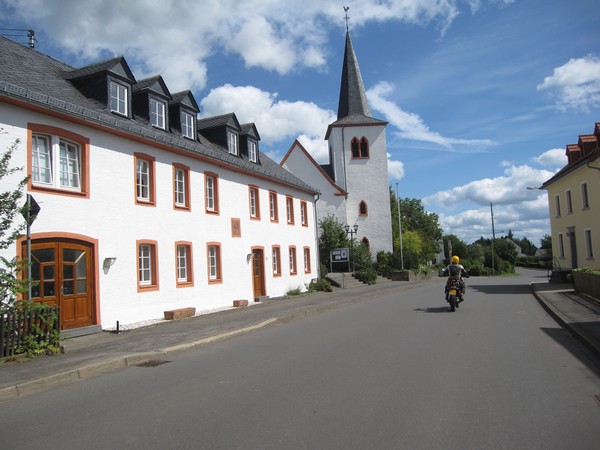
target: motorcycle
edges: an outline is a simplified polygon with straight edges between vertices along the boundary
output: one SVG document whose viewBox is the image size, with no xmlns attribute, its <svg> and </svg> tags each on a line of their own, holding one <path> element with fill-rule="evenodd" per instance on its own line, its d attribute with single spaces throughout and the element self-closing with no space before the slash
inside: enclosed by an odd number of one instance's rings
<svg viewBox="0 0 600 450">
<path fill-rule="evenodd" d="M 451 312 L 454 312 L 459 305 L 459 296 L 461 289 L 461 287 L 458 280 L 454 278 L 449 278 L 446 285 L 446 301 L 449 303 Z"/>
</svg>

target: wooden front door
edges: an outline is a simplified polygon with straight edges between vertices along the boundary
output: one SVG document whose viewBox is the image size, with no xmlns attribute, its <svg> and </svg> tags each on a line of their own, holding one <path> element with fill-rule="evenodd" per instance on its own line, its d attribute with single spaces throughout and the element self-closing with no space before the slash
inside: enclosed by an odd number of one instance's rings
<svg viewBox="0 0 600 450">
<path fill-rule="evenodd" d="M 31 274 L 34 285 L 32 289 L 32 300 L 38 302 L 60 306 L 60 330 L 94 325 L 93 281 L 92 258 L 93 249 L 92 245 L 82 242 L 60 241 L 33 241 L 31 247 Z"/>
<path fill-rule="evenodd" d="M 254 298 L 257 299 L 257 298 L 265 295 L 264 284 L 264 266 L 263 249 L 253 249 L 252 265 L 253 281 L 253 290 Z"/>
</svg>

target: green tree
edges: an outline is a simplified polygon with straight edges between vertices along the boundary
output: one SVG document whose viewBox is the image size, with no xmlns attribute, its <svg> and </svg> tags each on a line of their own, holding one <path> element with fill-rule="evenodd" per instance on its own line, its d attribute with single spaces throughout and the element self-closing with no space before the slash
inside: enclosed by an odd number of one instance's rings
<svg viewBox="0 0 600 450">
<path fill-rule="evenodd" d="M 405 262 L 405 268 L 418 268 L 418 266 L 434 258 L 435 254 L 439 252 L 439 241 L 442 235 L 442 231 L 438 223 L 439 218 L 437 214 L 427 212 L 419 199 L 412 199 L 406 198 L 400 200 L 400 216 L 402 232 L 402 240 L 403 254 Z M 400 235 L 399 231 L 400 225 L 398 217 L 398 199 L 390 186 L 390 204 L 392 219 L 393 245 L 395 255 L 400 249 Z M 419 235 L 418 241 L 413 234 L 416 233 Z M 404 242 L 408 239 L 414 241 L 411 243 Z M 417 241 L 419 242 L 418 247 L 413 244 Z M 408 237 L 408 232 L 414 233 Z M 417 247 L 419 249 L 417 253 L 414 252 Z M 411 255 L 406 255 L 408 251 Z M 397 260 L 396 255 L 393 260 Z"/>
<path fill-rule="evenodd" d="M 319 251 L 321 264 L 325 265 L 328 270 L 330 266 L 330 253 L 332 249 L 348 247 L 347 233 L 345 231 L 342 223 L 338 221 L 336 217 L 332 215 L 329 215 L 319 221 L 320 234 L 319 235 Z"/>
<path fill-rule="evenodd" d="M 537 251 L 537 247 L 526 237 L 521 238 L 523 239 L 513 239 L 513 241 L 521 247 L 521 250 L 524 255 L 530 256 L 534 256 Z"/>
<path fill-rule="evenodd" d="M 452 234 L 441 237 L 444 243 L 444 254 L 446 260 L 450 260 L 450 257 L 454 255 L 459 256 L 459 258 L 464 259 L 468 258 L 468 248 L 467 244 L 455 235 Z M 449 254 L 448 242 L 450 242 L 452 246 L 452 255 Z"/>
<path fill-rule="evenodd" d="M 517 263 L 517 251 L 515 247 L 509 240 L 505 239 L 496 239 L 494 242 L 494 253 L 501 259 L 513 266 Z"/>
<path fill-rule="evenodd" d="M 15 184 L 15 189 L 0 193 L 0 249 L 7 249 L 13 244 L 26 226 L 25 221 L 17 222 L 23 209 L 20 205 L 22 201 L 24 188 L 27 182 L 27 177 L 22 178 L 17 175 L 24 168 L 15 168 L 10 166 L 11 160 L 18 147 L 19 140 L 16 140 L 0 158 L 0 180 L 10 177 L 18 177 Z M 23 261 L 17 261 L 16 257 L 11 260 L 0 258 L 0 304 L 14 304 L 19 293 L 26 292 L 27 280 L 20 279 L 17 275 L 24 267 Z"/>
<path fill-rule="evenodd" d="M 541 238 L 540 243 L 540 248 L 547 250 L 551 250 L 552 248 L 552 240 L 551 235 L 546 234 Z"/>
</svg>

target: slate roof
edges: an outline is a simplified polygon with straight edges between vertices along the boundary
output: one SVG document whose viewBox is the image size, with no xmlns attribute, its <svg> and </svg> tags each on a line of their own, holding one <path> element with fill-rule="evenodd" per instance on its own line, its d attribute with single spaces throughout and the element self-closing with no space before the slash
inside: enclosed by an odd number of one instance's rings
<svg viewBox="0 0 600 450">
<path fill-rule="evenodd" d="M 83 95 L 69 80 L 76 73 L 78 78 L 104 70 L 108 70 L 122 59 L 116 58 L 79 69 L 75 69 L 46 55 L 0 36 L 0 102 L 9 99 L 25 102 L 37 107 L 89 122 L 168 146 L 211 160 L 216 164 L 237 169 L 252 175 L 269 178 L 307 192 L 316 193 L 315 189 L 281 167 L 261 152 L 259 165 L 229 154 L 225 149 L 210 142 L 199 134 L 197 142 L 157 129 L 142 120 L 138 121 L 119 116 L 108 111 L 106 105 Z"/>
<path fill-rule="evenodd" d="M 358 63 L 352 44 L 349 32 L 346 32 L 346 40 L 342 71 L 342 75 L 338 108 L 338 120 L 354 115 L 371 117 L 371 112 L 368 103 Z"/>
<path fill-rule="evenodd" d="M 386 121 L 373 118 L 369 107 L 363 82 L 357 59 L 352 44 L 349 32 L 347 30 L 346 35 L 345 48 L 340 89 L 337 120 L 329 126 L 325 139 L 328 139 L 332 127 L 343 126 L 382 125 L 387 125 Z"/>
</svg>

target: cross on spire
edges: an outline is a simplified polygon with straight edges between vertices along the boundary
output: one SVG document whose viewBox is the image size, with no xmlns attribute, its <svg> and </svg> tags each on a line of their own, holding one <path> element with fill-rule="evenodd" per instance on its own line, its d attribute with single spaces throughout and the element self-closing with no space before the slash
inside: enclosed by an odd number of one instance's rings
<svg viewBox="0 0 600 450">
<path fill-rule="evenodd" d="M 349 29 L 349 24 L 348 26 L 349 21 L 348 10 L 351 9 L 347 6 L 344 6 L 343 8 L 345 12 L 346 29 L 347 33 Z"/>
</svg>

